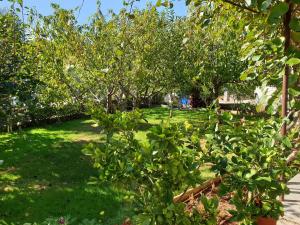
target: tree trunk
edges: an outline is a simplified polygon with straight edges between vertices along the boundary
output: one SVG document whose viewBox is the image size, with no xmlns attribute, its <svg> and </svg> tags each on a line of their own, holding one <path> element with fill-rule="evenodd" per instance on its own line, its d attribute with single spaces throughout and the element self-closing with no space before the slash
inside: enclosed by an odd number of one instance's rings
<svg viewBox="0 0 300 225">
<path fill-rule="evenodd" d="M 132 107 L 133 105 L 133 110 L 135 110 L 137 106 L 137 102 L 136 98 L 133 98 Z"/>
<path fill-rule="evenodd" d="M 286 56 L 288 54 L 288 50 L 291 44 L 291 30 L 289 26 L 291 20 L 293 8 L 293 4 L 289 0 L 285 0 L 285 2 L 289 5 L 289 9 L 287 13 L 285 14 L 283 22 L 284 28 L 284 33 L 285 41 L 284 50 Z M 288 81 L 290 73 L 290 66 L 286 64 L 285 67 L 285 72 L 283 76 L 282 87 L 282 110 L 281 115 L 283 120 L 287 115 L 288 111 L 287 106 L 288 108 Z M 281 132 L 282 137 L 287 135 L 287 124 L 285 120 L 282 125 Z M 284 199 L 284 195 L 280 195 L 280 200 L 283 201 Z M 285 179 L 284 175 L 281 175 L 280 178 L 283 181 Z"/>
<path fill-rule="evenodd" d="M 7 121 L 7 133 L 11 133 L 12 131 L 12 127 L 13 127 L 11 118 L 12 117 L 8 116 Z"/>
<path fill-rule="evenodd" d="M 133 110 L 140 108 L 140 106 L 141 102 L 139 97 L 137 97 L 133 99 Z"/>
<path fill-rule="evenodd" d="M 148 106 L 149 109 L 151 106 L 151 104 L 152 100 L 150 96 L 147 100 Z"/>
<path fill-rule="evenodd" d="M 107 113 L 113 113 L 112 104 L 112 95 L 110 92 L 107 96 L 106 107 Z"/>
<path fill-rule="evenodd" d="M 293 4 L 289 0 L 285 0 L 286 3 L 289 4 L 289 9 L 287 13 L 285 14 L 283 23 L 284 27 L 284 32 L 285 42 L 284 49 L 286 56 L 291 43 L 291 30 L 289 26 L 291 20 L 293 8 Z M 282 118 L 286 118 L 288 111 L 287 106 L 288 108 L 288 81 L 291 69 L 289 65 L 285 65 L 285 72 L 283 76 L 282 87 Z M 284 121 L 281 129 L 281 133 L 284 137 L 287 133 L 287 125 Z"/>
<path fill-rule="evenodd" d="M 215 93 L 214 92 L 215 96 L 214 95 L 215 99 L 215 106 L 217 114 L 220 114 L 220 108 L 219 99 L 220 87 L 216 86 L 215 87 L 215 91 L 214 89 Z"/>
</svg>

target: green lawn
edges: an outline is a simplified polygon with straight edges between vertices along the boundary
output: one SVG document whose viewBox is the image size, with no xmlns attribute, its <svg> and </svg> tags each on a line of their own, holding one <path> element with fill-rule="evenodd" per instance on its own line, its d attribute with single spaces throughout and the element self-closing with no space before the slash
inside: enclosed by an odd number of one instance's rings
<svg viewBox="0 0 300 225">
<path fill-rule="evenodd" d="M 99 142 L 102 138 L 97 127 L 95 127 L 93 121 L 81 119 L 47 126 L 40 128 L 27 129 L 17 133 L 0 135 L 0 159 L 5 161 L 0 168 L 0 224 L 4 224 L 4 221 L 15 224 L 22 224 L 26 222 L 40 222 L 50 217 L 70 216 L 78 219 L 75 224 L 84 219 L 102 219 L 104 225 L 120 224 L 122 220 L 132 214 L 130 203 L 122 200 L 126 192 L 120 189 L 105 185 L 101 185 L 96 183 L 97 171 L 93 168 L 91 159 L 82 154 L 82 149 L 88 142 Z M 157 108 L 144 110 L 149 124 L 144 123 L 136 136 L 143 141 L 149 128 L 163 120 L 167 120 L 169 113 L 168 109 Z M 206 113 L 199 111 L 181 111 L 175 110 L 171 122 L 182 122 L 186 120 L 191 120 L 198 124 L 207 119 Z M 203 174 L 210 177 L 210 173 Z"/>
</svg>

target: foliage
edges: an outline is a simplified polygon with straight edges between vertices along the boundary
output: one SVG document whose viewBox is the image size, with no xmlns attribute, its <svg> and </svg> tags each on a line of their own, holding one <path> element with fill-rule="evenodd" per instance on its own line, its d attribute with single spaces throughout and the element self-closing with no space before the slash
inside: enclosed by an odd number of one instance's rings
<svg viewBox="0 0 300 225">
<path fill-rule="evenodd" d="M 233 15 L 217 12 L 212 8 L 207 10 L 195 25 L 192 18 L 177 18 L 171 9 L 157 10 L 155 5 L 149 4 L 145 10 L 130 10 L 122 9 L 119 14 L 110 13 L 110 17 L 104 18 L 98 5 L 97 13 L 91 17 L 91 23 L 79 25 L 75 15 L 77 10 L 65 10 L 56 4 L 52 4 L 53 14 L 45 17 L 34 10 L 24 7 L 20 2 L 11 5 L 15 18 L 11 26 L 16 28 L 19 23 L 22 29 L 26 27 L 26 35 L 20 30 L 22 39 L 18 40 L 18 45 L 14 44 L 14 38 L 18 36 L 18 29 L 6 29 L 3 33 L 9 35 L 10 47 L 2 57 L 5 68 L 15 68 L 22 78 L 11 97 L 26 96 L 20 101 L 24 114 L 17 112 L 9 102 L 4 103 L 7 110 L 11 110 L 12 117 L 16 117 L 13 124 L 25 121 L 40 120 L 84 112 L 90 103 L 104 106 L 109 113 L 116 111 L 148 106 L 156 103 L 161 103 L 162 96 L 170 92 L 176 92 L 182 95 L 189 95 L 197 91 L 196 97 L 204 99 L 209 104 L 211 100 L 216 98 L 225 86 L 233 91 L 250 86 L 243 85 L 239 89 L 239 75 L 244 64 L 239 59 L 239 50 L 243 37 L 242 33 L 243 17 L 237 13 Z M 4 58 L 14 54 L 14 60 L 21 64 L 12 67 L 12 63 Z M 26 12 L 28 16 L 28 21 L 18 18 L 17 11 Z M 205 20 L 205 15 L 210 15 L 210 21 L 203 27 L 201 21 Z M 239 23 L 234 22 L 235 15 L 240 17 Z M 9 122 L 1 121 L 4 125 Z M 214 18 L 213 14 L 220 16 Z M 19 72 L 18 67 L 23 67 Z M 22 57 L 21 61 L 16 57 Z"/>
<path fill-rule="evenodd" d="M 266 107 L 268 112 L 272 114 L 281 113 L 283 117 L 287 117 L 290 111 L 289 117 L 293 117 L 299 121 L 299 118 L 295 112 L 299 112 L 299 76 L 298 65 L 300 61 L 298 60 L 299 56 L 299 14 L 297 10 L 299 5 L 299 1 L 288 0 L 284 1 L 277 0 L 275 1 L 250 1 L 244 0 L 234 1 L 216 1 L 212 0 L 208 1 L 203 1 L 194 0 L 190 1 L 186 1 L 187 4 L 195 7 L 197 13 L 205 5 L 212 5 L 224 10 L 235 8 L 244 12 L 244 14 L 248 19 L 245 24 L 246 42 L 243 47 L 243 58 L 250 63 L 248 67 L 242 74 L 240 79 L 244 80 L 261 82 L 265 86 L 271 86 L 276 87 L 277 91 L 273 93 L 271 98 L 266 92 L 257 108 L 258 111 L 263 111 Z M 286 124 L 283 124 L 283 133 L 286 133 Z M 281 102 L 281 96 L 285 97 Z M 199 15 L 195 14 L 196 18 Z"/>
<path fill-rule="evenodd" d="M 184 42 L 184 50 L 183 54 L 185 66 L 184 74 L 191 79 L 189 83 L 190 87 L 197 88 L 200 92 L 201 97 L 208 105 L 214 100 L 216 100 L 225 89 L 230 90 L 232 94 L 237 93 L 241 96 L 252 96 L 255 86 L 255 81 L 251 84 L 240 81 L 240 75 L 245 68 L 247 62 L 243 62 L 240 58 L 240 49 L 245 39 L 244 28 L 246 21 L 242 14 L 233 10 L 227 12 L 221 11 L 218 7 L 214 6 L 206 7 L 204 6 L 200 9 L 202 13 L 199 17 L 197 11 L 191 10 L 191 17 L 187 19 L 187 24 Z M 241 95 L 238 91 L 239 90 L 245 94 Z M 192 15 L 197 14 L 197 19 Z"/>
<path fill-rule="evenodd" d="M 184 204 L 173 204 L 173 198 L 176 193 L 193 186 L 197 183 L 200 174 L 199 165 L 199 153 L 188 146 L 192 144 L 187 135 L 189 127 L 164 123 L 151 128 L 147 135 L 148 145 L 138 142 L 134 137 L 134 133 L 136 126 L 142 118 L 140 112 L 136 111 L 111 115 L 96 111 L 94 115 L 99 125 L 107 135 L 107 140 L 106 144 L 96 146 L 91 144 L 86 147 L 85 152 L 95 160 L 94 166 L 99 169 L 101 180 L 116 183 L 120 183 L 133 191 L 133 198 L 136 204 L 138 216 L 135 219 L 137 224 L 191 224 L 198 223 L 202 220 L 198 213 L 189 215 L 184 209 Z M 117 134 L 114 138 L 113 133 Z"/>
<path fill-rule="evenodd" d="M 123 10 L 117 15 L 113 14 L 108 22 L 102 16 L 96 15 L 91 25 L 86 27 L 85 55 L 84 56 L 83 66 L 90 76 L 97 80 L 101 85 L 101 90 L 105 90 L 104 95 L 101 99 L 105 101 L 105 105 L 109 112 L 115 111 L 111 109 L 114 101 L 118 109 L 123 110 L 127 108 L 149 105 L 159 96 L 173 89 L 180 88 L 175 77 L 180 76 L 181 64 L 179 57 L 182 38 L 182 33 L 180 29 L 180 20 L 175 18 L 172 12 L 167 11 L 160 13 L 150 5 L 148 9 L 144 10 L 133 10 L 131 19 L 127 17 L 127 12 Z"/>
<path fill-rule="evenodd" d="M 222 177 L 222 183 L 220 189 L 220 195 L 225 194 L 232 193 L 232 198 L 231 202 L 236 206 L 236 211 L 231 212 L 234 214 L 233 221 L 253 221 L 257 216 L 271 217 L 277 219 L 283 212 L 283 207 L 281 202 L 277 198 L 288 191 L 284 180 L 280 180 L 281 175 L 284 174 L 289 179 L 293 173 L 286 163 L 286 158 L 290 151 L 292 146 L 289 137 L 282 137 L 279 132 L 281 127 L 277 122 L 271 119 L 267 121 L 262 119 L 254 124 L 249 124 L 242 126 L 235 126 L 232 122 L 232 116 L 227 113 L 222 116 L 222 121 L 229 126 L 223 131 L 219 130 L 217 122 L 215 125 L 215 132 L 206 134 L 207 142 L 208 155 L 204 156 L 214 164 L 213 170 Z"/>
<path fill-rule="evenodd" d="M 147 143 L 140 143 L 135 136 L 143 116 L 139 111 L 124 113 L 116 111 L 148 105 L 164 94 L 175 91 L 184 94 L 197 90 L 208 105 L 225 88 L 241 92 L 247 86 L 250 94 L 254 85 L 260 83 L 277 87 L 277 91 L 272 98 L 262 97 L 262 103 L 272 102 L 267 109 L 273 115 L 278 112 L 278 105 L 282 104 L 279 88 L 289 78 L 289 106 L 293 115 L 299 110 L 299 76 L 298 72 L 299 16 L 297 11 L 298 1 L 249 1 L 239 0 L 235 2 L 218 0 L 205 1 L 195 0 L 185 1 L 190 7 L 189 18 L 176 18 L 170 8 L 160 13 L 155 6 L 173 7 L 172 1 L 158 1 L 156 6 L 150 4 L 146 10 L 121 10 L 119 14 L 111 14 L 110 20 L 105 19 L 100 11 L 94 15 L 91 24 L 78 25 L 74 10 L 65 10 L 53 3 L 54 15 L 42 16 L 29 9 L 29 23 L 21 22 L 16 13 L 23 10 L 23 2 L 12 0 L 11 12 L 0 16 L 0 41 L 6 45 L 0 52 L 1 90 L 1 115 L 6 118 L 1 122 L 10 132 L 13 125 L 21 123 L 28 116 L 30 120 L 86 111 L 88 107 L 106 135 L 106 143 L 88 145 L 84 151 L 94 159 L 94 166 L 100 170 L 100 180 L 120 183 L 133 192 L 132 197 L 137 207 L 137 215 L 135 219 L 138 224 L 173 224 L 216 223 L 217 200 L 201 198 L 209 217 L 204 217 L 197 212 L 188 212 L 183 204 L 173 204 L 173 196 L 199 183 L 200 166 L 203 161 L 214 163 L 213 170 L 223 178 L 221 194 L 230 194 L 238 212 L 232 212 L 235 220 L 250 223 L 258 216 L 278 217 L 282 209 L 276 198 L 287 190 L 283 180 L 278 181 L 283 175 L 288 176 L 290 172 L 286 163 L 286 158 L 292 149 L 298 146 L 294 138 L 300 135 L 297 131 L 286 137 L 278 135 L 282 123 L 274 120 L 263 120 L 253 127 L 232 123 L 230 114 L 219 115 L 207 110 L 211 119 L 206 126 L 198 130 L 188 123 L 176 124 L 163 123 L 152 128 L 147 135 Z M 232 5 L 251 13 L 244 15 L 234 9 Z M 202 137 L 207 143 L 206 147 L 200 146 Z M 256 109 L 261 110 L 266 106 L 261 104 Z M 282 94 L 287 94 L 284 84 Z M 239 60 L 241 52 L 244 61 Z M 283 124 L 290 122 L 283 118 Z M 287 114 L 283 107 L 283 117 Z"/>
<path fill-rule="evenodd" d="M 185 212 L 183 205 L 173 203 L 174 195 L 196 185 L 199 181 L 200 168 L 203 162 L 209 162 L 213 164 L 212 170 L 223 178 L 219 195 L 232 195 L 231 203 L 236 206 L 237 212 L 232 211 L 234 221 L 243 221 L 249 224 L 259 216 L 268 216 L 276 218 L 283 212 L 282 204 L 275 198 L 288 191 L 284 181 L 279 181 L 281 174 L 290 177 L 293 171 L 286 165 L 286 158 L 292 146 L 288 137 L 283 138 L 279 134 L 280 124 L 273 120 L 262 120 L 257 123 L 241 126 L 234 122 L 230 114 L 225 113 L 219 117 L 213 112 L 207 111 L 211 118 L 204 130 L 194 128 L 188 121 L 181 125 L 164 123 L 151 129 L 147 136 L 150 145 L 139 143 L 134 137 L 134 131 L 142 116 L 139 112 L 119 113 L 113 115 L 107 115 L 103 110 L 94 112 L 95 117 L 107 136 L 107 144 L 97 145 L 88 145 L 84 151 L 94 159 L 94 166 L 100 171 L 100 180 L 120 183 L 133 191 L 133 198 L 138 208 L 137 224 L 142 224 L 142 222 L 162 224 L 177 224 L 186 223 L 177 219 L 184 217 L 193 224 L 195 220 L 204 222 L 204 215 L 196 211 L 190 215 L 181 214 Z M 211 219 L 205 221 L 216 221 L 217 212 L 213 203 L 206 210 L 212 210 Z M 199 144 L 203 133 L 205 134 L 206 145 Z"/>
<path fill-rule="evenodd" d="M 20 97 L 26 98 L 26 94 L 24 84 L 30 83 L 27 81 L 25 81 L 25 77 L 22 73 L 22 61 L 24 58 L 22 54 L 22 48 L 23 50 L 22 42 L 24 38 L 24 32 L 21 24 L 17 16 L 12 12 L 8 12 L 4 14 L 0 14 L 0 40 L 1 46 L 5 46 L 0 50 L 0 75 L 1 73 L 0 82 L 0 117 L 1 115 L 0 123 L 4 123 L 7 124 L 7 130 L 10 131 L 13 122 L 18 121 L 18 118 L 21 113 L 24 113 L 24 108 L 22 104 L 19 100 Z M 25 95 L 23 97 L 20 92 Z"/>
</svg>

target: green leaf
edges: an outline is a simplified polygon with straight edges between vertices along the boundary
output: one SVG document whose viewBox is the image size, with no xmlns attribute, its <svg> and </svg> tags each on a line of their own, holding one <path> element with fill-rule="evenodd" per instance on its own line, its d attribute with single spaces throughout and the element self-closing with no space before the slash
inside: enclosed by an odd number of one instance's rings
<svg viewBox="0 0 300 225">
<path fill-rule="evenodd" d="M 276 46 L 280 46 L 282 44 L 282 40 L 278 37 L 274 39 L 273 38 L 272 43 L 275 44 Z"/>
<path fill-rule="evenodd" d="M 157 0 L 156 6 L 159 7 L 161 6 L 162 2 L 161 0 Z"/>
<path fill-rule="evenodd" d="M 270 182 L 272 182 L 272 180 L 270 176 L 266 177 L 259 177 L 255 180 L 259 182 L 261 181 Z"/>
<path fill-rule="evenodd" d="M 240 80 L 244 81 L 250 79 L 252 78 L 248 76 L 251 75 L 253 75 L 254 71 L 254 68 L 253 67 L 249 67 L 247 70 L 243 71 L 241 75 L 240 76 Z"/>
<path fill-rule="evenodd" d="M 232 114 L 228 112 L 224 112 L 222 115 L 222 119 L 225 121 L 231 121 L 233 119 L 233 115 Z"/>
<path fill-rule="evenodd" d="M 264 202 L 263 205 L 263 209 L 265 212 L 269 212 L 272 208 L 270 203 L 266 202 Z"/>
<path fill-rule="evenodd" d="M 116 55 L 120 57 L 120 56 L 124 55 L 124 52 L 122 50 L 118 49 L 116 51 Z"/>
<path fill-rule="evenodd" d="M 247 80 L 248 74 L 249 73 L 243 72 L 240 77 L 240 80 L 243 81 Z"/>
<path fill-rule="evenodd" d="M 285 137 L 285 139 L 284 137 L 282 141 L 285 146 L 289 148 L 292 148 L 292 144 L 288 137 Z"/>
<path fill-rule="evenodd" d="M 280 2 L 271 9 L 268 20 L 269 23 L 275 23 L 279 22 L 280 17 L 284 15 L 288 11 L 289 7 L 287 3 L 281 2 Z"/>
<path fill-rule="evenodd" d="M 300 0 L 292 0 L 291 2 L 296 4 L 300 4 Z"/>
<path fill-rule="evenodd" d="M 256 174 L 257 174 L 258 171 L 254 169 L 251 169 L 249 174 L 248 172 L 245 176 L 246 179 L 250 179 L 252 177 Z"/>
<path fill-rule="evenodd" d="M 298 58 L 293 58 L 289 59 L 286 63 L 287 65 L 292 66 L 296 65 L 300 63 L 300 59 Z"/>
<path fill-rule="evenodd" d="M 292 19 L 289 25 L 290 28 L 295 31 L 298 32 L 300 31 L 300 20 L 296 18 L 292 18 Z"/>
<path fill-rule="evenodd" d="M 293 88 L 289 88 L 288 91 L 291 96 L 295 97 L 300 96 L 300 91 Z"/>
</svg>

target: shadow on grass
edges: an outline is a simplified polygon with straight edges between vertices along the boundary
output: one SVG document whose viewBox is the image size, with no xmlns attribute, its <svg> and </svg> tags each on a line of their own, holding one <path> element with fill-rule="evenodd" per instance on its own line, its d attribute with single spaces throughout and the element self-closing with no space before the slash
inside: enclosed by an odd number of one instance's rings
<svg viewBox="0 0 300 225">
<path fill-rule="evenodd" d="M 122 196 L 126 193 L 115 188 L 98 184 L 90 185 L 91 177 L 97 177 L 98 173 L 93 167 L 92 160 L 81 152 L 84 145 L 91 142 L 82 140 L 74 141 L 67 141 L 63 138 L 54 134 L 53 131 L 57 131 L 72 132 L 77 129 L 82 132 L 83 124 L 78 120 L 75 128 L 64 124 L 56 128 L 51 126 L 46 128 L 48 132 L 39 133 L 27 131 L 16 134 L 0 136 L 0 159 L 5 161 L 0 170 L 0 218 L 7 222 L 17 224 L 23 224 L 26 222 L 41 222 L 50 217 L 56 217 L 69 215 L 80 220 L 87 219 L 100 219 L 100 211 L 104 211 L 103 224 L 116 224 L 121 222 L 129 212 L 129 206 L 122 202 Z M 84 131 L 89 132 L 88 127 Z"/>
<path fill-rule="evenodd" d="M 54 186 L 39 190 L 17 190 L 6 193 L 4 197 L 2 197 L 0 213 L 0 218 L 9 223 L 22 224 L 26 222 L 36 222 L 40 223 L 49 218 L 57 218 L 63 216 L 71 216 L 71 218 L 76 218 L 78 222 L 84 219 L 100 219 L 100 212 L 104 212 L 102 219 L 104 224 L 109 224 L 113 225 L 122 222 L 126 216 L 124 215 L 130 216 L 129 207 L 124 203 L 122 203 L 122 194 L 118 191 L 111 188 L 100 186 L 76 185 L 68 186 L 64 186 Z"/>
<path fill-rule="evenodd" d="M 154 125 L 150 123 L 143 122 L 142 124 L 141 122 L 138 126 L 138 130 L 141 131 L 149 131 L 149 129 L 151 129 Z"/>
<path fill-rule="evenodd" d="M 90 133 L 99 133 L 100 131 L 101 130 L 97 127 L 93 125 L 95 125 L 95 122 L 92 120 L 84 120 L 78 119 L 80 120 L 66 121 L 68 122 L 58 123 L 46 126 L 47 130 L 55 132 L 55 131 L 59 131 L 63 130 L 65 132 L 72 132 L 73 134 L 85 132 Z"/>
</svg>

